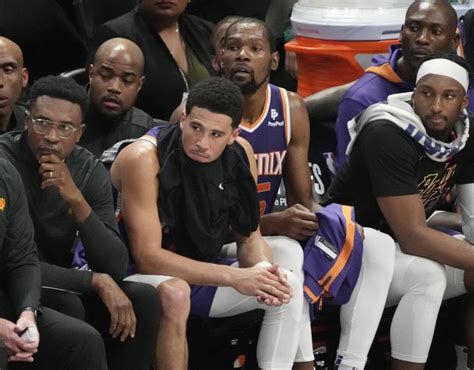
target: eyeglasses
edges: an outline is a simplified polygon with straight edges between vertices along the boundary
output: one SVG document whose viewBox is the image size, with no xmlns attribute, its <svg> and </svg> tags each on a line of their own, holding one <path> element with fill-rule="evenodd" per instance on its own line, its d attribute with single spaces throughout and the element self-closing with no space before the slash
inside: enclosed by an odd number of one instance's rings
<svg viewBox="0 0 474 370">
<path fill-rule="evenodd" d="M 75 131 L 79 129 L 79 127 L 75 127 L 69 124 L 63 123 L 58 123 L 51 121 L 47 119 L 39 118 L 34 118 L 30 116 L 30 119 L 32 123 L 32 127 L 35 132 L 41 135 L 45 135 L 49 133 L 52 128 L 56 128 L 55 129 L 59 137 L 63 138 L 67 138 L 71 136 Z M 82 127 L 83 125 L 79 126 Z"/>
</svg>

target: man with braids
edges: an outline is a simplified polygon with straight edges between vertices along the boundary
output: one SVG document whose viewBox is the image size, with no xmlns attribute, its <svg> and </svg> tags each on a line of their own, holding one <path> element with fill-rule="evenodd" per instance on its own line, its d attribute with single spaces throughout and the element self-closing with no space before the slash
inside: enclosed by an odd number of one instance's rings
<svg viewBox="0 0 474 370">
<path fill-rule="evenodd" d="M 395 249 L 382 243 L 377 247 L 386 256 L 377 264 L 362 264 L 362 270 L 380 268 L 381 273 L 391 275 L 391 283 L 373 290 L 374 279 L 359 279 L 350 301 L 341 310 L 341 336 L 336 364 L 339 370 L 364 368 L 368 351 L 384 307 L 398 304 L 391 327 L 392 369 L 416 370 L 424 368 L 430 346 L 441 301 L 474 291 L 474 249 L 470 243 L 474 242 L 474 141 L 467 111 L 470 68 L 462 58 L 454 54 L 433 54 L 423 61 L 416 75 L 415 92 L 390 95 L 387 102 L 373 105 L 348 123 L 352 139 L 348 148 L 349 156 L 328 191 L 326 204 L 333 202 L 354 205 L 359 224 L 381 230 L 391 235 L 398 242 Z M 458 187 L 458 199 L 463 221 L 463 240 L 429 227 L 426 221 L 454 185 Z M 472 341 L 474 324 L 467 324 L 469 350 L 474 348 Z M 468 361 L 470 367 L 474 366 L 474 355 L 470 352 Z M 472 306 L 467 317 L 472 321 Z"/>
<path fill-rule="evenodd" d="M 158 288 L 162 309 L 157 348 L 157 369 L 185 370 L 187 365 L 186 322 L 189 312 L 207 317 L 226 317 L 259 308 L 264 309 L 265 313 L 257 347 L 257 358 L 260 369 L 292 369 L 300 337 L 300 326 L 303 309 L 302 280 L 296 273 L 280 268 L 260 232 L 254 154 L 249 144 L 239 136 L 239 125 L 242 115 L 242 96 L 239 89 L 231 82 L 221 78 L 211 78 L 192 87 L 186 103 L 186 109 L 179 123 L 151 130 L 143 139 L 130 144 L 119 153 L 111 169 L 112 183 L 121 194 L 123 223 L 128 236 L 129 246 L 139 274 L 129 276 L 127 280 L 147 282 Z M 226 262 L 217 258 L 230 232 L 237 245 L 237 261 Z M 302 266 L 302 252 L 294 254 L 295 265 Z"/>
</svg>

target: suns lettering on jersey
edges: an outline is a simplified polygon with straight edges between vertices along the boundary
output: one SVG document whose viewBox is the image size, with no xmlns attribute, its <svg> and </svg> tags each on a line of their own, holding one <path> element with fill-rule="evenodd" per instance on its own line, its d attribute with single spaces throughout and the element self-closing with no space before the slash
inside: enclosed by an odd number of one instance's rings
<svg viewBox="0 0 474 370">
<path fill-rule="evenodd" d="M 266 175 L 273 176 L 281 176 L 283 168 L 283 163 L 287 150 L 277 151 L 266 153 L 256 153 L 255 157 L 257 165 L 258 176 Z"/>
</svg>

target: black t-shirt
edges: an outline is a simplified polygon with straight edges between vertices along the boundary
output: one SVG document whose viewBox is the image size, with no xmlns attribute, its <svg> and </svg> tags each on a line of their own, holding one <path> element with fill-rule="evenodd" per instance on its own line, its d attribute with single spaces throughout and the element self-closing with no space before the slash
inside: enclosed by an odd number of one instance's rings
<svg viewBox="0 0 474 370">
<path fill-rule="evenodd" d="M 354 206 L 357 220 L 361 225 L 378 229 L 392 234 L 383 215 L 376 201 L 376 197 L 398 196 L 420 194 L 424 205 L 426 217 L 430 216 L 446 195 L 456 183 L 462 184 L 474 182 L 474 140 L 472 133 L 464 149 L 448 162 L 436 162 L 426 156 L 421 146 L 399 128 L 389 121 L 375 121 L 368 124 L 361 132 L 345 165 L 341 168 L 329 189 L 324 204 L 335 202 Z"/>
</svg>

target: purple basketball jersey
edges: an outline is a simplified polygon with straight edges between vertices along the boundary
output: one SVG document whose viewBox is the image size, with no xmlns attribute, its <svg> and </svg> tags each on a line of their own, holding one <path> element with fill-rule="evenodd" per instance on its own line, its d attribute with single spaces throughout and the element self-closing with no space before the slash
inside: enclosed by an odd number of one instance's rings
<svg viewBox="0 0 474 370">
<path fill-rule="evenodd" d="M 283 164 L 287 151 L 288 144 L 291 136 L 291 125 L 289 111 L 289 106 L 287 92 L 285 89 L 269 84 L 267 88 L 265 105 L 260 117 L 254 122 L 250 123 L 242 121 L 240 125 L 241 131 L 240 135 L 250 143 L 255 153 L 258 175 L 257 188 L 258 186 L 258 196 L 260 207 L 260 214 L 266 214 L 272 211 L 281 181 L 282 177 Z"/>
</svg>

